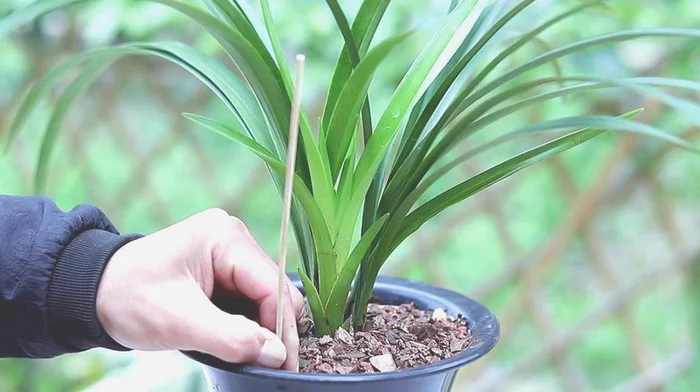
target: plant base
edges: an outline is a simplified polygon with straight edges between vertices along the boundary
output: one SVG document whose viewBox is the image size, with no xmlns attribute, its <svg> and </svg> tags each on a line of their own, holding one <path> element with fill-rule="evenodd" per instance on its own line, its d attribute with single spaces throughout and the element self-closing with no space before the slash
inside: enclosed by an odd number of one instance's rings
<svg viewBox="0 0 700 392">
<path fill-rule="evenodd" d="M 458 369 L 481 358 L 491 351 L 498 341 L 500 330 L 498 322 L 494 315 L 478 302 L 452 291 L 424 284 L 401 279 L 380 277 L 375 287 L 374 294 L 384 304 L 397 305 L 409 303 L 414 304 L 417 309 L 444 309 L 448 315 L 455 317 L 464 316 L 470 335 L 469 344 L 460 352 L 445 359 L 424 365 L 392 371 L 363 374 L 343 374 L 299 373 L 261 368 L 257 366 L 230 364 L 208 355 L 200 353 L 186 352 L 186 355 L 202 364 L 205 376 L 211 391 L 224 392 L 270 392 L 274 391 L 295 392 L 355 392 L 359 390 L 366 392 L 451 392 Z M 296 276 L 291 276 L 294 283 L 301 289 L 301 284 Z"/>
</svg>

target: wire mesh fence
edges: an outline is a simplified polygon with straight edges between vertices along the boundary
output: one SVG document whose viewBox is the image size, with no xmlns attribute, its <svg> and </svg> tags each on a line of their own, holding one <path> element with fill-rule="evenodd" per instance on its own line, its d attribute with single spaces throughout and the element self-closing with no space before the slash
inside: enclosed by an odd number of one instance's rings
<svg viewBox="0 0 700 392">
<path fill-rule="evenodd" d="M 421 279 L 466 293 L 493 308 L 502 325 L 502 338 L 496 350 L 485 359 L 463 370 L 459 387 L 466 391 L 596 391 L 693 391 L 686 376 L 695 359 L 691 338 L 688 268 L 700 257 L 700 211 L 688 199 L 673 193 L 694 169 L 677 161 L 681 152 L 662 146 L 649 147 L 641 137 L 623 136 L 605 141 L 609 149 L 581 157 L 584 166 L 558 157 L 492 188 L 444 214 L 415 234 L 388 263 L 383 273 Z M 151 232 L 204 208 L 219 206 L 244 219 L 274 255 L 279 199 L 268 180 L 265 168 L 243 149 L 196 130 L 179 113 L 213 110 L 209 93 L 194 82 L 184 80 L 184 73 L 140 57 L 121 62 L 107 73 L 70 112 L 51 163 L 47 193 L 66 208 L 85 201 L 103 209 L 122 231 Z M 36 116 L 9 156 L 14 193 L 30 193 L 44 117 Z M 58 60 L 37 51 L 32 59 L 28 85 Z M 17 100 L 0 107 L 0 119 L 6 124 L 16 108 Z M 483 170 L 482 162 L 474 161 L 460 169 L 466 176 Z M 646 101 L 648 122 L 662 114 L 656 103 Z M 700 134 L 695 128 L 678 132 L 687 139 L 696 141 Z M 589 170 L 583 181 L 574 170 Z"/>
</svg>

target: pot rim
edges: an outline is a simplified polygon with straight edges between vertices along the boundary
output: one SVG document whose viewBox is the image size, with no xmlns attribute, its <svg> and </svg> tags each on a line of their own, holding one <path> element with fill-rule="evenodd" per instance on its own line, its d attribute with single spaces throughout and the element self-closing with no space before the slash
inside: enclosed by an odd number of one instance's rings
<svg viewBox="0 0 700 392">
<path fill-rule="evenodd" d="M 480 303 L 464 295 L 451 290 L 424 283 L 401 278 L 379 276 L 374 290 L 391 292 L 395 295 L 426 300 L 443 304 L 444 308 L 464 310 L 463 316 L 467 319 L 469 328 L 473 336 L 470 346 L 461 353 L 434 363 L 411 368 L 382 373 L 356 374 L 341 375 L 337 374 L 299 373 L 276 369 L 265 368 L 255 365 L 228 363 L 210 355 L 198 352 L 182 351 L 183 354 L 202 365 L 243 376 L 288 381 L 323 383 L 365 383 L 381 380 L 423 377 L 434 374 L 447 372 L 462 367 L 487 355 L 496 345 L 500 336 L 500 325 L 495 315 Z M 294 284 L 300 284 L 298 274 L 289 274 Z"/>
</svg>

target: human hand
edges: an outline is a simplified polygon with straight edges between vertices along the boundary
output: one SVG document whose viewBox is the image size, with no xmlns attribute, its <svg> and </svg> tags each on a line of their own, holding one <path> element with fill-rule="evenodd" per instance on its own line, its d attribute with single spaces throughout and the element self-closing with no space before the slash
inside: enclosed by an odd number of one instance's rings
<svg viewBox="0 0 700 392">
<path fill-rule="evenodd" d="M 241 221 L 222 210 L 211 209 L 190 217 L 163 230 L 129 243 L 116 252 L 107 264 L 97 292 L 97 315 L 106 332 L 121 345 L 136 350 L 180 350 L 205 352 L 232 363 L 247 363 L 294 371 L 298 370 L 298 354 L 299 340 L 296 323 L 303 311 L 303 298 L 298 289 L 289 280 L 285 297 L 283 343 L 275 334 L 278 282 L 278 267 L 259 246 Z M 241 315 L 225 313 L 210 300 L 215 292 L 249 299 L 258 310 L 259 320 L 253 321 Z"/>
</svg>

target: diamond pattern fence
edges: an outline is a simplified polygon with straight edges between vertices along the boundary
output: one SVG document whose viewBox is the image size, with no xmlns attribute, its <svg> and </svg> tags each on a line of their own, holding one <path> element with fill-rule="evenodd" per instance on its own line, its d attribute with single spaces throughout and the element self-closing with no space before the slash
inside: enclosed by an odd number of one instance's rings
<svg viewBox="0 0 700 392">
<path fill-rule="evenodd" d="M 607 140 L 607 153 L 592 154 L 574 165 L 564 157 L 553 159 L 488 190 L 437 218 L 410 239 L 387 265 L 383 274 L 414 277 L 467 293 L 493 308 L 502 324 L 502 341 L 490 356 L 462 371 L 458 387 L 465 391 L 693 391 L 689 379 L 694 360 L 690 311 L 693 304 L 691 268 L 700 258 L 700 209 L 682 190 L 695 185 L 691 175 L 694 166 L 679 158 L 680 152 L 662 146 L 651 148 L 641 138 L 625 136 Z M 274 255 L 279 202 L 263 166 L 244 150 L 193 128 L 178 113 L 217 111 L 208 92 L 174 68 L 140 57 L 120 61 L 80 100 L 69 116 L 52 161 L 48 193 L 66 208 L 84 202 L 100 206 L 123 231 L 151 232 L 209 206 L 220 206 L 246 220 L 266 248 Z M 23 194 L 30 190 L 43 116 L 36 116 L 9 157 L 16 187 L 9 191 Z M 58 60 L 39 51 L 33 56 L 28 84 Z M 16 102 L 6 102 L 0 109 L 0 118 L 5 125 L 14 111 Z M 647 121 L 655 121 L 660 114 L 655 102 L 645 102 Z M 460 169 L 465 174 L 475 174 L 485 168 L 477 160 Z M 691 141 L 700 136 L 697 128 L 678 132 Z M 591 173 L 582 181 L 573 173 L 583 167 Z M 603 102 L 612 111 L 619 111 L 616 102 Z"/>
</svg>

